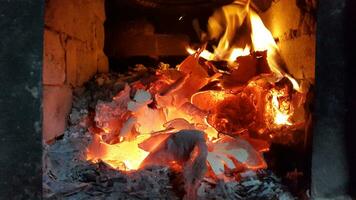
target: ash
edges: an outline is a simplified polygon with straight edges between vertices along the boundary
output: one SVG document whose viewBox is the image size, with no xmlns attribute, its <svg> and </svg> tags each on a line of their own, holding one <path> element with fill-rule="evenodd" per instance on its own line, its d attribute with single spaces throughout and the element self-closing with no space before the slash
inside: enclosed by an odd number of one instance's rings
<svg viewBox="0 0 356 200">
<path fill-rule="evenodd" d="M 136 171 L 124 172 L 113 169 L 102 162 L 92 163 L 85 159 L 86 148 L 91 142 L 91 135 L 85 126 L 87 122 L 83 122 L 83 118 L 88 118 L 98 102 L 111 100 L 113 96 L 123 89 L 126 83 L 130 83 L 144 78 L 154 73 L 153 69 L 149 70 L 141 65 L 137 65 L 125 74 L 116 74 L 114 73 L 97 75 L 83 87 L 75 89 L 73 105 L 71 113 L 69 117 L 69 125 L 62 138 L 59 138 L 50 145 L 43 144 L 43 195 L 44 199 L 67 199 L 71 200 L 90 199 L 167 199 L 171 200 L 178 199 L 182 199 L 184 195 L 184 188 L 182 188 L 182 176 L 166 167 L 155 167 L 143 169 Z M 295 199 L 277 177 L 269 170 L 262 170 L 257 172 L 252 171 L 241 173 L 239 179 L 225 180 L 220 179 L 204 178 L 198 190 L 198 195 L 199 199 L 258 200 L 273 200 L 277 199 L 284 200 Z"/>
</svg>

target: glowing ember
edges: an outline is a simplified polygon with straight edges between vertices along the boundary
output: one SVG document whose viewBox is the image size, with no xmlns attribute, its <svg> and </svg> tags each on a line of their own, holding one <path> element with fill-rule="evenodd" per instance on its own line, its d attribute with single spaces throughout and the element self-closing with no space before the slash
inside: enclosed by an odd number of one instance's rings
<svg viewBox="0 0 356 200">
<path fill-rule="evenodd" d="M 273 113 L 274 121 L 275 124 L 278 125 L 291 125 L 293 124 L 289 121 L 290 115 L 291 117 L 290 108 L 290 103 L 286 101 L 283 101 L 281 104 L 279 101 L 279 97 L 283 97 L 286 95 L 282 92 L 284 91 L 279 91 L 275 89 L 271 89 L 270 93 L 272 96 L 271 104 L 272 104 L 271 112 Z"/>
<path fill-rule="evenodd" d="M 139 148 L 138 145 L 146 139 L 151 136 L 148 134 L 142 134 L 138 136 L 132 141 L 123 141 L 123 142 L 111 145 L 104 142 L 100 136 L 94 133 L 92 144 L 88 147 L 87 154 L 87 160 L 90 160 L 94 162 L 101 160 L 113 167 L 113 168 L 121 170 L 133 170 L 138 169 L 142 161 L 146 158 L 149 153 Z"/>
</svg>

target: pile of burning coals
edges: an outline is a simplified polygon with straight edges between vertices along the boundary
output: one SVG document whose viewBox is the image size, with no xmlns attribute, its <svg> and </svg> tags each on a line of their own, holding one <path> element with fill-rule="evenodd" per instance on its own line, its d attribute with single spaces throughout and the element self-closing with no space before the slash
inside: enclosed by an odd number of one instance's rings
<svg viewBox="0 0 356 200">
<path fill-rule="evenodd" d="M 161 65 L 159 69 L 147 69 L 140 64 L 125 74 L 106 74 L 98 75 L 83 88 L 75 89 L 73 107 L 69 119 L 69 125 L 62 138 L 58 138 L 53 144 L 44 146 L 43 190 L 45 199 L 212 199 L 294 199 L 280 182 L 267 168 L 261 152 L 268 150 L 268 143 L 258 139 L 254 139 L 241 132 L 240 127 L 228 128 L 219 117 L 214 117 L 220 121 L 213 126 L 202 120 L 207 113 L 196 107 L 181 100 L 182 96 L 193 94 L 179 92 L 186 83 L 188 87 L 196 87 L 197 77 L 181 77 L 176 69 L 168 69 L 166 65 Z M 159 96 L 152 97 L 153 88 L 160 97 L 174 93 L 175 103 L 180 104 L 180 108 L 172 107 L 171 101 L 158 100 Z M 162 116 L 162 111 L 154 113 L 160 109 L 157 100 L 166 103 L 170 113 L 164 112 L 164 121 L 156 116 Z M 157 72 L 164 73 L 175 80 L 161 78 L 157 80 Z M 215 100 L 204 97 L 207 101 L 215 102 L 225 99 L 218 96 Z M 228 129 L 234 137 L 222 133 Z M 199 86 L 198 90 L 207 85 L 209 81 Z M 151 86 L 149 91 L 146 86 Z M 183 91 L 188 91 L 185 87 Z M 202 103 L 199 99 L 195 100 Z"/>
</svg>

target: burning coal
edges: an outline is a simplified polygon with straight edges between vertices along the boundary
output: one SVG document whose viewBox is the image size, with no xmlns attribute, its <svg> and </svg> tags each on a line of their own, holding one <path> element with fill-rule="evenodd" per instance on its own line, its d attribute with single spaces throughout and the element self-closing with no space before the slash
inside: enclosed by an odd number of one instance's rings
<svg viewBox="0 0 356 200">
<path fill-rule="evenodd" d="M 291 138 L 295 130 L 302 129 L 304 125 L 303 109 L 307 90 L 287 72 L 273 37 L 257 14 L 246 5 L 233 4 L 220 8 L 209 20 L 208 28 L 210 40 L 219 38 L 219 42 L 213 53 L 206 50 L 204 46 L 197 50 L 186 48 L 190 55 L 176 68 L 159 68 L 147 81 L 138 81 L 128 85 L 109 102 L 99 102 L 96 107 L 94 119 L 95 123 L 91 129 L 93 140 L 87 151 L 87 159 L 93 162 L 102 161 L 119 170 L 136 170 L 149 165 L 166 165 L 178 170 L 184 170 L 187 194 L 194 196 L 194 190 L 203 176 L 223 178 L 226 171 L 241 172 L 247 170 L 255 170 L 268 167 L 261 153 L 269 150 L 269 144 L 284 138 Z M 248 30 L 241 37 L 236 34 L 239 29 L 244 27 Z"/>
</svg>

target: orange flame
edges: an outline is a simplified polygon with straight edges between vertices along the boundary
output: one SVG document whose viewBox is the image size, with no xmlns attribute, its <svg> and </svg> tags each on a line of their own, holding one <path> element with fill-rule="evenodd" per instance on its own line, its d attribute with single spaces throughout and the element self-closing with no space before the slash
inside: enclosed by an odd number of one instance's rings
<svg viewBox="0 0 356 200">
<path fill-rule="evenodd" d="M 280 65 L 278 61 L 279 55 L 279 50 L 277 45 L 271 33 L 264 25 L 261 19 L 258 15 L 258 14 L 253 11 L 249 12 L 251 27 L 251 38 L 254 50 L 257 51 L 263 51 L 267 50 L 267 60 L 271 70 L 277 75 L 281 77 L 286 77 L 292 83 L 293 87 L 296 91 L 300 91 L 300 87 L 298 82 L 290 75 L 286 73 L 282 70 Z"/>
<path fill-rule="evenodd" d="M 244 49 L 240 48 L 233 48 L 230 55 L 228 59 L 229 62 L 233 62 L 238 58 L 236 57 L 246 56 L 250 54 L 250 48 L 247 44 Z"/>
<path fill-rule="evenodd" d="M 225 60 L 229 62 L 234 62 L 237 57 L 247 55 L 250 53 L 250 46 L 248 43 L 244 49 L 235 47 L 234 41 L 235 39 L 237 30 L 242 27 L 242 24 L 247 21 L 250 26 L 250 33 L 251 45 L 254 51 L 263 51 L 267 50 L 267 60 L 271 70 L 273 72 L 280 78 L 285 77 L 292 83 L 294 89 L 299 92 L 301 91 L 299 83 L 289 74 L 282 70 L 285 64 L 279 53 L 279 49 L 270 31 L 265 26 L 258 14 L 256 12 L 249 8 L 249 1 L 245 1 L 237 0 L 232 4 L 224 6 L 218 10 L 209 18 L 208 27 L 209 34 L 211 39 L 217 39 L 220 37 L 218 45 L 214 50 L 214 53 L 204 50 L 200 56 L 208 60 Z M 190 54 L 194 54 L 196 51 L 188 47 L 186 51 Z"/>
<path fill-rule="evenodd" d="M 207 60 L 214 60 L 214 54 L 212 53 L 207 50 L 203 50 L 199 56 Z M 192 55 L 196 53 L 198 51 L 196 50 L 195 50 L 189 47 L 187 47 L 186 50 L 190 55 Z"/>
<path fill-rule="evenodd" d="M 227 5 L 218 10 L 209 18 L 208 23 L 208 30 L 211 38 L 216 39 L 221 35 L 218 45 L 214 50 L 214 55 L 216 59 L 227 59 L 231 56 L 232 52 L 233 42 L 237 30 L 241 27 L 245 20 L 248 14 L 249 10 L 249 1 L 245 2 L 246 1 L 235 1 L 233 4 Z"/>
<path fill-rule="evenodd" d="M 293 112 L 291 112 L 291 106 L 290 102 L 286 101 L 282 101 L 280 104 L 279 98 L 285 96 L 286 94 L 281 90 L 271 89 L 270 91 L 271 99 L 270 104 L 267 104 L 267 110 L 269 110 L 272 115 L 274 124 L 278 125 L 276 126 L 284 125 L 288 125 L 286 126 L 292 125 L 290 118 L 292 116 Z"/>
<path fill-rule="evenodd" d="M 87 149 L 87 160 L 90 160 L 94 162 L 101 160 L 108 164 L 112 167 L 116 169 L 123 170 L 133 170 L 138 169 L 142 161 L 146 158 L 149 153 L 139 148 L 138 144 L 142 142 L 146 139 L 150 137 L 150 134 L 142 134 L 138 136 L 132 141 L 123 141 L 123 142 L 111 145 L 106 143 L 102 140 L 101 136 L 97 134 L 93 134 L 93 140 L 91 144 Z"/>
</svg>

